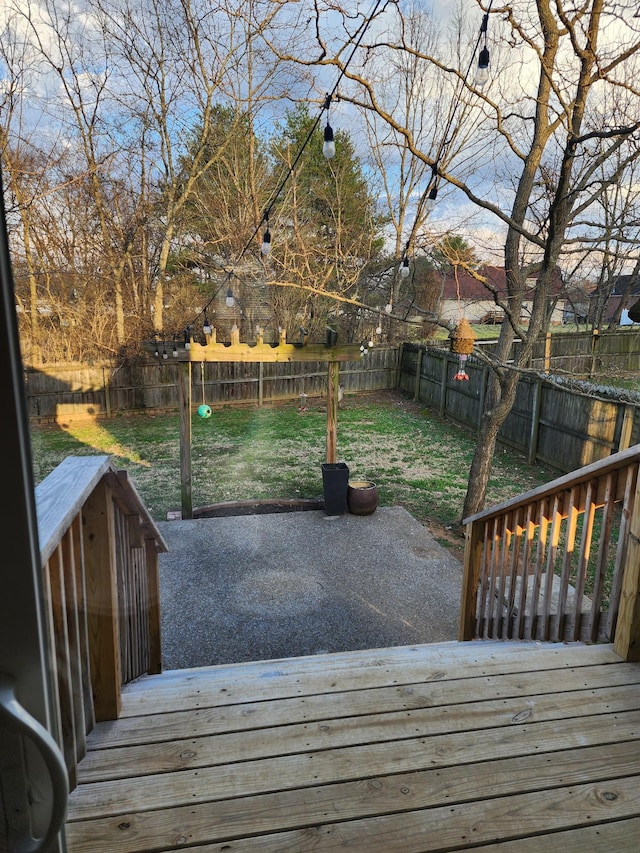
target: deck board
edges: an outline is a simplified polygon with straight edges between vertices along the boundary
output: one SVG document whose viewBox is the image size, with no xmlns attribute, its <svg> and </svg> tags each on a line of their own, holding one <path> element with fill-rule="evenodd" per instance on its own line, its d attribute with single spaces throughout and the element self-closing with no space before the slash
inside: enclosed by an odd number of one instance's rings
<svg viewBox="0 0 640 853">
<path fill-rule="evenodd" d="M 71 794 L 67 835 L 70 853 L 133 853 L 193 848 L 201 853 L 216 851 L 311 851 L 358 850 L 385 853 L 457 849 L 533 850 L 527 839 L 539 850 L 637 850 L 640 834 L 640 664 L 622 663 L 609 646 L 473 643 L 390 649 L 178 672 L 141 679 L 124 690 L 122 720 L 98 726 L 89 738 L 89 752 L 79 768 L 79 787 Z"/>
</svg>

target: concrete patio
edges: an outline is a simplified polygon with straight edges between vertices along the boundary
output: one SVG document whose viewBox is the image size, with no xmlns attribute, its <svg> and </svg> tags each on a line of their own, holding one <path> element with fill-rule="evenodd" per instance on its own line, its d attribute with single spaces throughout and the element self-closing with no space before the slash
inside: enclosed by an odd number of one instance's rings
<svg viewBox="0 0 640 853">
<path fill-rule="evenodd" d="M 402 507 L 382 507 L 370 516 L 328 516 L 319 510 L 163 522 L 158 525 L 169 546 L 169 553 L 160 555 L 163 656 L 163 668 L 170 669 L 424 643 L 433 643 L 456 639 L 462 574 L 460 563 L 436 541 L 426 529 Z"/>
</svg>

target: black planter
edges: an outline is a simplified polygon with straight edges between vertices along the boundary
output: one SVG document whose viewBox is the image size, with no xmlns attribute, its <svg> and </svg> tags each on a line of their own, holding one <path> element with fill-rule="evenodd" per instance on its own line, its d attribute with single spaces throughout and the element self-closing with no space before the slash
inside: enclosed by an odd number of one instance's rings
<svg viewBox="0 0 640 853">
<path fill-rule="evenodd" d="M 323 463 L 322 467 L 324 502 L 326 515 L 341 515 L 346 512 L 347 504 L 347 494 L 349 478 L 349 469 L 346 463 Z"/>
</svg>

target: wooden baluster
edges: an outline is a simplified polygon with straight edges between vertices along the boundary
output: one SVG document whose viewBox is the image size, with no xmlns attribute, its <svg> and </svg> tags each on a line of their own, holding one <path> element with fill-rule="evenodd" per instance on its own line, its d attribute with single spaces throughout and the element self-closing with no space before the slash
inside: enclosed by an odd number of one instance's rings
<svg viewBox="0 0 640 853">
<path fill-rule="evenodd" d="M 103 479 L 88 499 L 83 508 L 83 542 L 85 558 L 90 658 L 93 684 L 95 715 L 97 721 L 118 719 L 121 706 L 121 671 L 117 572 L 115 550 L 115 527 L 113 502 L 110 490 Z"/>
</svg>

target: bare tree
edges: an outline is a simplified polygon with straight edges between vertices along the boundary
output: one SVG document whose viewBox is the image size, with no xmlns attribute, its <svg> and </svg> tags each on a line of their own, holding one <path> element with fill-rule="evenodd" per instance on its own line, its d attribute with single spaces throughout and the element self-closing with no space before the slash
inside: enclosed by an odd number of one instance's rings
<svg viewBox="0 0 640 853">
<path fill-rule="evenodd" d="M 346 67 L 344 53 L 322 56 L 320 63 L 332 66 L 344 75 L 343 96 L 371 111 L 404 137 L 413 155 L 434 168 L 438 179 L 451 185 L 478 208 L 493 216 L 504 237 L 504 255 L 508 294 L 499 301 L 508 318 L 501 328 L 487 395 L 487 404 L 470 473 L 463 515 L 471 515 L 483 506 L 496 439 L 514 403 L 517 383 L 538 336 L 550 317 L 554 279 L 575 219 L 600 201 L 605 188 L 618 180 L 615 155 L 628 140 L 636 138 L 640 123 L 638 94 L 633 81 L 638 80 L 639 21 L 630 16 L 624 3 L 590 0 L 569 9 L 559 0 L 532 0 L 524 6 L 506 5 L 489 15 L 496 39 L 511 47 L 500 51 L 501 65 L 494 63 L 494 79 L 486 89 L 479 88 L 460 66 L 447 67 L 441 58 L 412 47 L 406 40 L 388 38 L 389 20 L 403 14 L 396 4 L 378 4 L 365 38 L 361 36 L 363 20 L 353 21 L 344 7 L 343 28 L 359 46 L 358 59 Z M 367 71 L 372 54 L 391 56 L 407 52 L 464 84 L 461 93 L 475 132 L 467 135 L 466 149 L 444 166 L 412 134 L 401 112 L 395 115 L 381 99 L 376 78 Z M 611 117 L 602 113 L 602 106 L 615 100 L 609 92 L 625 92 L 625 110 Z M 538 279 L 527 325 L 521 315 L 529 277 Z M 321 12 L 315 19 L 318 44 L 324 48 L 327 43 Z M 517 334 L 524 342 L 516 362 L 510 364 L 512 342 Z M 504 186 L 505 166 L 513 177 L 511 184 Z"/>
</svg>

